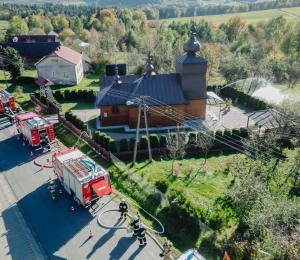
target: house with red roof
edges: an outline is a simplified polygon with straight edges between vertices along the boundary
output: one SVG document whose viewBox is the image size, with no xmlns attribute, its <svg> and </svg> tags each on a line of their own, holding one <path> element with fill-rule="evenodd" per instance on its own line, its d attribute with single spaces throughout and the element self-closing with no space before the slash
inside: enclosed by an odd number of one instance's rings
<svg viewBox="0 0 300 260">
<path fill-rule="evenodd" d="M 45 56 L 35 64 L 37 70 L 38 78 L 42 77 L 55 84 L 56 85 L 60 84 L 63 85 L 78 85 L 83 78 L 83 66 L 82 61 L 83 55 L 69 48 L 64 46 L 60 46 L 52 52 L 46 56 Z"/>
</svg>

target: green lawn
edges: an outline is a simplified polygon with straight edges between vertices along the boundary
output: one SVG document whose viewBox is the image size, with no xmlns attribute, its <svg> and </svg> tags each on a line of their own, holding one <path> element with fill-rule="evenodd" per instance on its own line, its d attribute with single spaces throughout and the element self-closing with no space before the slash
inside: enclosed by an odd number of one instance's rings
<svg viewBox="0 0 300 260">
<path fill-rule="evenodd" d="M 35 105 L 28 100 L 30 100 L 29 93 L 33 93 L 41 88 L 35 83 L 28 84 L 22 83 L 14 83 L 9 81 L 10 75 L 6 71 L 6 76 L 8 85 L 8 89 L 5 83 L 3 71 L 0 71 L 0 88 L 6 89 L 15 96 L 17 102 L 23 109 L 30 110 L 34 110 Z M 99 91 L 99 76 L 92 74 L 85 74 L 83 79 L 78 86 L 73 86 L 58 85 L 50 87 L 53 91 L 60 89 L 64 91 L 68 89 L 71 90 L 88 89 L 92 89 L 95 91 Z M 94 109 L 94 103 L 81 100 L 77 102 L 73 101 L 61 101 L 63 112 L 67 111 L 69 109 L 73 110 L 77 110 Z M 37 74 L 36 70 L 29 70 L 24 72 L 22 76 L 31 77 L 36 78 Z M 20 85 L 23 89 L 23 94 L 17 94 L 14 90 Z"/>
<path fill-rule="evenodd" d="M 9 25 L 9 21 L 4 20 L 0 20 L 0 30 L 6 30 L 7 29 Z"/>
<path fill-rule="evenodd" d="M 299 20 L 287 14 L 283 13 L 276 9 L 272 9 L 274 10 L 268 10 L 258 11 L 248 12 L 236 13 L 219 15 L 201 16 L 197 16 L 195 17 L 195 21 L 200 21 L 201 19 L 210 20 L 217 24 L 219 24 L 223 22 L 226 22 L 231 18 L 235 16 L 240 15 L 246 20 L 248 24 L 252 23 L 255 24 L 260 21 L 266 21 L 273 17 L 277 17 L 282 15 L 285 18 L 289 21 L 295 21 Z M 166 26 L 170 24 L 174 21 L 180 21 L 184 23 L 185 22 L 190 21 L 194 18 L 190 17 L 181 17 L 183 18 L 179 18 L 161 19 L 166 22 Z M 292 13 L 292 9 L 298 9 L 296 8 L 285 8 L 284 11 Z"/>
<path fill-rule="evenodd" d="M 216 171 L 217 167 L 217 162 L 220 158 L 225 163 L 226 160 L 236 154 L 234 151 L 226 151 L 222 154 L 219 152 L 209 152 L 207 162 L 210 167 L 207 174 L 201 171 L 200 163 L 204 161 L 204 153 L 196 153 L 188 154 L 181 160 L 175 160 L 174 166 L 179 165 L 181 169 L 181 172 L 178 177 L 171 173 L 172 169 L 172 161 L 165 158 L 166 159 L 155 158 L 152 163 L 145 159 L 139 159 L 133 169 L 146 180 L 153 184 L 157 181 L 164 177 L 170 181 L 171 185 L 169 188 L 181 186 L 185 189 L 186 193 L 192 197 L 200 198 L 211 207 L 214 202 L 228 187 L 232 178 L 225 172 L 220 173 Z M 194 169 L 193 177 L 187 177 L 188 167 L 193 165 Z M 130 167 L 132 160 L 124 162 Z"/>
<path fill-rule="evenodd" d="M 96 129 L 96 120 L 97 116 L 93 116 L 89 118 L 88 123 L 90 126 Z"/>
<path fill-rule="evenodd" d="M 300 85 L 296 86 L 297 87 L 290 88 L 289 89 L 288 84 L 276 84 L 275 87 L 283 91 L 282 92 L 282 93 L 287 95 L 292 98 L 292 97 L 299 96 L 300 94 Z"/>
</svg>

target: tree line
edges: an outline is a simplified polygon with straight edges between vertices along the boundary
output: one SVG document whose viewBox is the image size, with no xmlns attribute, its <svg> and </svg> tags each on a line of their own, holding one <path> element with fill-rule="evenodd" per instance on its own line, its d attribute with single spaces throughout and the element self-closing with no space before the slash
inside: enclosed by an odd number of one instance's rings
<svg viewBox="0 0 300 260">
<path fill-rule="evenodd" d="M 214 6 L 210 5 L 198 6 L 191 6 L 187 8 L 167 7 L 160 7 L 154 8 L 148 7 L 139 9 L 146 15 L 147 19 L 151 20 L 173 18 L 200 16 L 234 13 L 255 11 L 273 9 L 293 7 L 300 6 L 299 0 L 277 0 L 270 2 L 248 3 L 237 5 L 222 5 Z M 52 3 L 28 5 L 24 5 L 7 3 L 2 3 L 0 6 L 0 20 L 9 20 L 14 16 L 18 15 L 23 18 L 32 15 L 42 14 L 45 16 L 50 13 L 56 16 L 63 13 L 66 17 L 85 16 L 89 18 L 94 14 L 104 9 L 110 9 L 107 7 L 69 5 L 65 5 Z M 110 7 L 117 10 L 121 10 L 125 7 Z M 133 11 L 140 8 L 129 8 Z M 117 13 L 122 13 L 122 11 Z M 117 16 L 118 19 L 121 18 Z"/>
</svg>

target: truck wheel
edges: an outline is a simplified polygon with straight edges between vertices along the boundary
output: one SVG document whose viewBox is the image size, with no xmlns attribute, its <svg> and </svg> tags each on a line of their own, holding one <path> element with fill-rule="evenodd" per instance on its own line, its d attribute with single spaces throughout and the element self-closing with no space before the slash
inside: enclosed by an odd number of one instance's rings
<svg viewBox="0 0 300 260">
<path fill-rule="evenodd" d="M 80 205 L 81 204 L 78 198 L 74 195 L 73 194 L 73 198 L 77 205 Z"/>
</svg>

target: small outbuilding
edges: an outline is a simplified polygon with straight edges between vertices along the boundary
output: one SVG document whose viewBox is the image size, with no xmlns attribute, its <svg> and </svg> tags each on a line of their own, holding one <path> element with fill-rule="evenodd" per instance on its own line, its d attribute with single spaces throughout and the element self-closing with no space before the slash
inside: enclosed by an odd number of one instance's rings
<svg viewBox="0 0 300 260">
<path fill-rule="evenodd" d="M 39 61 L 35 64 L 37 71 L 38 77 L 43 77 L 47 79 L 55 84 L 70 85 L 78 85 L 83 78 L 83 65 L 82 61 L 83 55 L 67 47 L 61 46 L 55 50 L 48 55 L 44 57 Z"/>
</svg>

